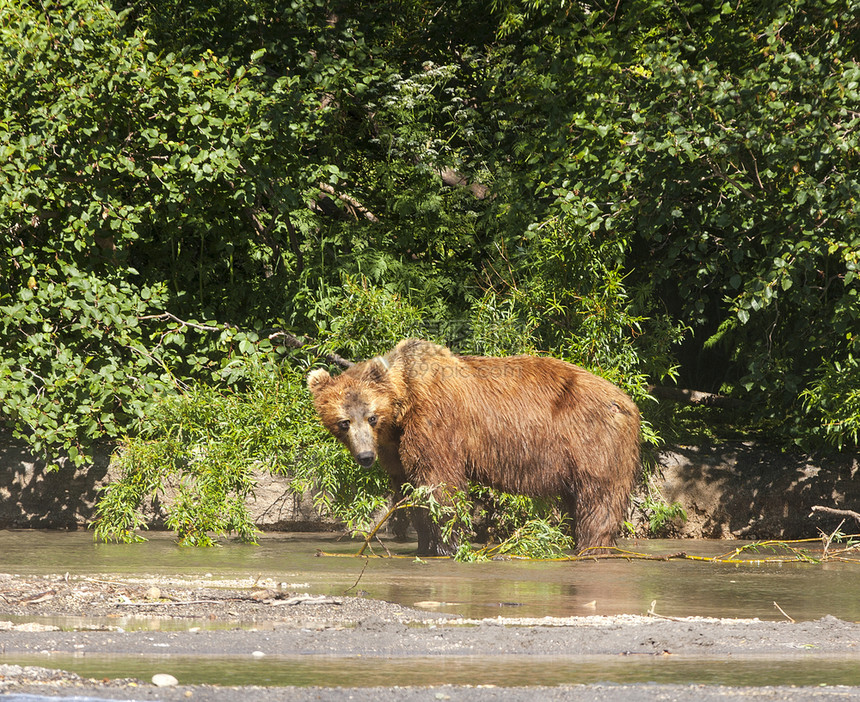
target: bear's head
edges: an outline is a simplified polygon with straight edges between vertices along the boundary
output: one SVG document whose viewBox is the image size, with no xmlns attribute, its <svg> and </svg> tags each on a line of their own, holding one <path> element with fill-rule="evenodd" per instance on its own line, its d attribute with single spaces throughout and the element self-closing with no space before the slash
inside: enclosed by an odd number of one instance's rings
<svg viewBox="0 0 860 702">
<path fill-rule="evenodd" d="M 395 407 L 391 385 L 388 379 L 388 364 L 383 358 L 376 358 L 356 365 L 338 376 L 332 376 L 324 369 L 316 369 L 308 375 L 307 383 L 320 419 L 327 430 L 347 447 L 356 461 L 364 467 L 369 467 L 377 457 L 380 444 L 386 442 L 395 427 Z"/>
</svg>

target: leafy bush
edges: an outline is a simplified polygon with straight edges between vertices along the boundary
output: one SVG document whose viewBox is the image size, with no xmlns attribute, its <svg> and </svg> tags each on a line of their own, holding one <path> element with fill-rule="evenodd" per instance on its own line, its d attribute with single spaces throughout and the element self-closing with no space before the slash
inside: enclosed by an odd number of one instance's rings
<svg viewBox="0 0 860 702">
<path fill-rule="evenodd" d="M 816 435 L 825 441 L 836 445 L 839 450 L 845 445 L 860 445 L 860 362 L 850 353 L 843 361 L 826 361 L 819 370 L 819 374 L 811 386 L 802 393 L 806 412 L 817 418 L 813 426 L 819 427 Z"/>
<path fill-rule="evenodd" d="M 247 361 L 244 368 L 247 387 L 242 391 L 203 386 L 156 398 L 137 435 L 124 440 L 115 458 L 121 477 L 106 489 L 96 508 L 95 537 L 106 540 L 136 540 L 146 523 L 143 507 L 155 500 L 166 512 L 165 526 L 177 532 L 182 543 L 192 545 L 212 545 L 216 536 L 234 533 L 244 540 L 255 541 L 256 530 L 247 513 L 246 500 L 253 494 L 255 469 L 283 476 L 290 490 L 298 494 L 311 491 L 318 509 L 356 529 L 367 528 L 373 512 L 385 504 L 386 477 L 376 471 L 360 468 L 347 453 L 329 437 L 317 420 L 305 386 L 305 373 L 287 366 L 278 371 Z"/>
</svg>

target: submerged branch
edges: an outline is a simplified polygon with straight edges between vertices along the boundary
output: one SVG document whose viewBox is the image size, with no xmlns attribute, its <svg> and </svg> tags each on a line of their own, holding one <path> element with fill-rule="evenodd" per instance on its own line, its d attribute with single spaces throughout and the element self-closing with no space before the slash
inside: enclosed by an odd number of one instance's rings
<svg viewBox="0 0 860 702">
<path fill-rule="evenodd" d="M 789 541 L 774 541 L 752 542 L 725 554 L 713 557 L 692 555 L 683 551 L 667 554 L 651 554 L 631 551 L 617 547 L 601 547 L 601 552 L 588 553 L 587 551 L 576 555 L 545 557 L 537 557 L 510 555 L 498 556 L 491 560 L 508 560 L 570 562 L 623 559 L 628 560 L 667 561 L 680 560 L 739 565 L 751 565 L 797 563 L 819 564 L 831 561 L 848 562 L 860 564 L 859 534 L 842 537 L 848 542 L 844 548 L 833 550 L 825 550 L 820 554 L 811 555 L 793 544 L 814 543 L 821 543 L 820 537 Z M 398 503 L 388 513 L 376 527 L 356 554 L 336 554 L 317 550 L 317 556 L 332 556 L 391 558 L 405 558 L 414 559 L 414 555 L 389 554 L 385 556 L 365 555 L 366 546 L 378 529 L 396 509 L 411 505 Z M 787 551 L 787 554 L 761 557 L 741 557 L 743 553 L 762 549 L 774 551 L 781 549 Z M 428 557 L 428 559 L 450 559 L 450 556 Z"/>
</svg>

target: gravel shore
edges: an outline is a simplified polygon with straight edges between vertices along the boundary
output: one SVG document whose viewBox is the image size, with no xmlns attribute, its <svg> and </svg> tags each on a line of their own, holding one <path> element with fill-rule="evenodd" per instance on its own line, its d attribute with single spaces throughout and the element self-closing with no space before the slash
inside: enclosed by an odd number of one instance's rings
<svg viewBox="0 0 860 702">
<path fill-rule="evenodd" d="M 542 685 L 541 671 L 559 665 L 603 664 L 617 669 L 656 659 L 735 666 L 749 665 L 860 665 L 860 624 L 829 618 L 806 622 L 632 616 L 470 620 L 361 597 L 319 597 L 270 581 L 187 581 L 166 578 L 72 577 L 57 575 L 43 577 L 0 574 L 0 698 L 7 702 L 24 702 L 61 697 L 125 700 L 201 700 L 219 702 L 246 700 L 515 700 L 721 700 L 731 698 L 798 700 L 860 700 L 860 687 L 831 685 L 813 687 L 603 683 Z M 200 660 L 308 660 L 336 666 L 360 665 L 361 672 L 403 661 L 391 684 L 363 686 L 323 679 L 306 686 L 275 686 L 188 684 L 158 687 L 150 679 L 112 678 L 95 680 L 51 668 L 53 663 L 38 664 L 39 658 L 96 660 L 108 656 L 158 656 Z M 440 661 L 438 679 L 416 685 L 408 671 L 413 661 L 435 661 Z M 476 666 L 474 682 L 449 686 L 444 661 Z M 524 670 L 514 685 L 506 677 L 497 685 L 484 669 L 490 661 Z"/>
</svg>

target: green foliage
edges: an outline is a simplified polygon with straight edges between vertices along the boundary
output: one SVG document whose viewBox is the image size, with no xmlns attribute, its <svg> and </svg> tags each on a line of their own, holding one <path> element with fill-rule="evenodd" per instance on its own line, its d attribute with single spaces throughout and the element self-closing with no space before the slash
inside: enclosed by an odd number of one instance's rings
<svg viewBox="0 0 860 702">
<path fill-rule="evenodd" d="M 504 557 L 515 557 L 537 559 L 549 559 L 562 557 L 574 547 L 574 540 L 559 527 L 546 519 L 529 519 L 516 529 L 499 544 L 489 545 L 479 549 L 472 548 L 459 550 L 455 559 L 468 562 Z"/>
<path fill-rule="evenodd" d="M 287 329 L 356 360 L 384 351 L 403 335 L 425 336 L 467 353 L 549 353 L 583 365 L 628 389 L 643 409 L 646 441 L 660 441 L 649 384 L 666 382 L 733 395 L 748 406 L 749 422 L 805 446 L 822 441 L 849 451 L 858 447 L 856 344 L 860 334 L 860 233 L 857 214 L 860 180 L 858 0 L 702 4 L 694 0 L 554 3 L 532 0 L 445 4 L 300 0 L 165 0 L 113 6 L 90 0 L 0 1 L 0 409 L 1 420 L 48 458 L 64 453 L 85 466 L 94 442 L 144 434 L 150 402 L 224 383 L 221 392 L 236 392 L 249 382 L 247 358 L 292 363 L 280 334 Z"/>
<path fill-rule="evenodd" d="M 324 339 L 326 348 L 337 351 L 352 359 L 363 360 L 386 352 L 395 346 L 401 339 L 420 335 L 421 311 L 400 298 L 398 294 L 381 287 L 372 285 L 364 276 L 358 281 L 345 274 L 342 279 L 342 293 L 337 299 L 337 310 L 329 310 L 321 316 L 323 323 L 319 332 Z M 329 298 L 328 303 L 333 304 L 334 300 Z"/>
<path fill-rule="evenodd" d="M 641 3 L 619 19 L 618 34 L 609 29 L 599 38 L 619 50 L 605 52 L 587 80 L 602 79 L 607 89 L 582 103 L 572 141 L 582 158 L 571 189 L 597 202 L 604 228 L 624 233 L 639 264 L 628 282 L 650 306 L 659 301 L 675 317 L 692 326 L 699 347 L 713 355 L 707 371 L 685 367 L 681 380 L 728 391 L 755 402 L 761 415 L 772 415 L 784 429 L 799 436 L 817 429 L 805 423 L 797 398 L 804 387 L 815 382 L 821 360 L 843 359 L 858 332 L 856 260 L 860 239 L 854 225 L 858 191 L 856 114 L 848 106 L 857 97 L 856 20 L 841 24 L 832 13 L 856 18 L 856 3 L 806 3 L 789 6 L 767 3 L 759 7 L 723 5 L 715 14 L 691 4 L 683 14 L 664 16 L 657 3 Z M 665 33 L 623 33 L 633 20 L 638 26 L 653 20 L 669 22 Z"/>
<path fill-rule="evenodd" d="M 641 508 L 648 519 L 650 533 L 654 535 L 659 535 L 666 525 L 675 520 L 687 520 L 687 515 L 681 504 L 677 502 L 669 504 L 659 496 L 649 494 L 644 500 Z"/>
<path fill-rule="evenodd" d="M 264 116 L 285 95 L 290 79 L 275 81 L 265 93 L 250 86 L 250 77 L 263 75 L 254 61 L 234 68 L 212 54 L 202 54 L 190 63 L 157 52 L 143 32 L 127 27 L 127 12 L 117 14 L 105 5 L 79 1 L 46 4 L 0 3 L 0 83 L 5 97 L 0 123 L 0 228 L 5 232 L 0 260 L 0 395 L 3 415 L 36 450 L 50 456 L 61 449 L 78 463 L 87 463 L 92 441 L 115 438 L 131 427 L 154 392 L 167 392 L 186 379 L 217 374 L 237 335 L 225 326 L 220 337 L 197 325 L 193 317 L 224 312 L 249 292 L 247 286 L 236 285 L 238 253 L 251 247 L 251 229 L 235 237 L 235 221 L 244 215 L 253 219 L 253 203 L 266 183 L 260 176 L 276 138 Z M 176 322 L 165 309 L 195 309 L 190 325 Z"/>
<path fill-rule="evenodd" d="M 807 413 L 818 418 L 813 425 L 817 428 L 816 434 L 828 442 L 834 444 L 841 450 L 845 444 L 860 445 L 860 364 L 850 353 L 842 363 L 838 361 L 825 362 L 819 370 L 819 374 L 812 385 L 803 392 L 804 408 Z"/>
<path fill-rule="evenodd" d="M 573 539 L 565 533 L 565 525 L 556 523 L 550 515 L 538 516 L 548 511 L 527 498 L 499 493 L 478 487 L 472 489 L 468 494 L 462 491 L 448 489 L 444 486 L 423 486 L 415 488 L 407 484 L 404 488 L 405 499 L 401 506 L 407 508 L 428 510 L 433 521 L 440 526 L 443 540 L 448 543 L 453 539 L 459 542 L 454 559 L 463 562 L 473 562 L 508 556 L 541 559 L 557 557 L 573 548 Z M 475 506 L 474 497 L 479 494 L 496 502 L 499 519 L 495 520 L 493 531 L 503 536 L 499 543 L 477 546 L 471 540 L 475 535 L 474 528 Z M 503 513 L 501 507 L 514 506 L 514 510 Z"/>
<path fill-rule="evenodd" d="M 328 437 L 317 420 L 304 385 L 304 374 L 291 368 L 278 372 L 250 363 L 246 369 L 247 387 L 241 392 L 202 386 L 181 393 L 156 397 L 138 435 L 125 439 L 115 458 L 122 476 L 107 489 L 98 504 L 95 537 L 105 540 L 139 540 L 138 530 L 145 528 L 144 508 L 154 501 L 166 512 L 165 525 L 177 533 L 183 545 L 213 545 L 217 536 L 234 533 L 243 540 L 254 542 L 256 531 L 245 506 L 255 486 L 254 470 L 285 476 L 290 490 L 298 494 L 311 490 L 317 509 L 356 528 L 366 527 L 374 511 L 385 504 L 384 496 L 387 479 L 379 473 L 359 468 L 344 450 Z"/>
<path fill-rule="evenodd" d="M 4 340 L 5 353 L 0 358 L 0 400 L 4 414 L 16 424 L 19 436 L 31 436 L 33 448 L 40 452 L 59 446 L 78 464 L 86 462 L 92 441 L 105 437 L 115 437 L 124 423 L 143 416 L 147 402 L 146 395 L 172 386 L 171 374 L 145 344 L 145 326 L 138 320 L 150 300 L 159 298 L 159 289 L 138 290 L 120 278 L 104 279 L 61 264 L 28 266 L 29 281 L 8 304 L 0 305 L 0 335 Z"/>
</svg>

